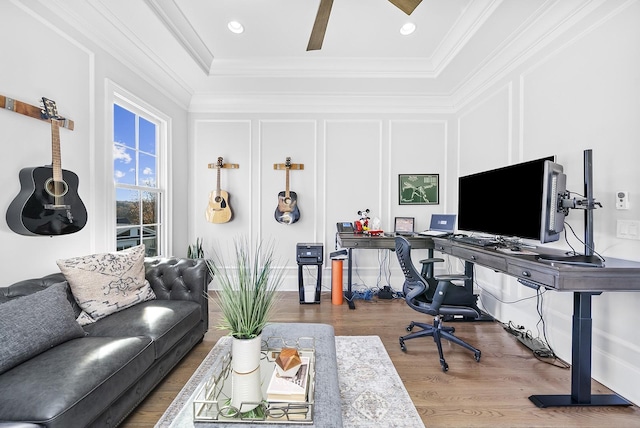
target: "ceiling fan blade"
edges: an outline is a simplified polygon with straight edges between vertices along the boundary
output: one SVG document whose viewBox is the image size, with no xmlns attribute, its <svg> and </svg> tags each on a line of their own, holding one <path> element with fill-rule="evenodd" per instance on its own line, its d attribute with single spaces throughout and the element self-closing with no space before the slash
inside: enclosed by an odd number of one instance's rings
<svg viewBox="0 0 640 428">
<path fill-rule="evenodd" d="M 421 2 L 423 0 L 389 0 L 390 2 L 399 8 L 408 15 L 410 15 Z"/>
<path fill-rule="evenodd" d="M 333 4 L 333 0 L 321 0 L 311 34 L 306 51 L 321 49 L 323 42 L 331 10 Z"/>
</svg>

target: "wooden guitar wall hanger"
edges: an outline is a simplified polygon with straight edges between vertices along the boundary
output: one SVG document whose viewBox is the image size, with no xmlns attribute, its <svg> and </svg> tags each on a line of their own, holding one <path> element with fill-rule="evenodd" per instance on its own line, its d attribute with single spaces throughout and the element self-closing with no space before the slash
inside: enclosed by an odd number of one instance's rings
<svg viewBox="0 0 640 428">
<path fill-rule="evenodd" d="M 50 123 L 50 119 L 43 115 L 42 108 L 38 106 L 31 105 L 27 103 L 7 97 L 3 95 L 0 95 L 0 109 L 4 109 L 28 116 L 37 119 Z M 74 130 L 74 123 L 73 121 L 63 117 L 58 117 L 59 127 L 65 128 L 70 130 Z"/>
<path fill-rule="evenodd" d="M 291 158 L 287 156 L 285 164 L 274 164 L 274 170 L 280 170 L 284 169 L 286 173 L 285 191 L 278 192 L 278 205 L 274 214 L 276 221 L 277 221 L 283 224 L 292 224 L 298 221 L 300 217 L 300 212 L 297 203 L 297 193 L 289 190 L 289 174 L 290 170 L 304 170 L 304 164 L 295 164 L 291 163 Z"/>
<path fill-rule="evenodd" d="M 229 222 L 232 218 L 233 214 L 229 202 L 229 193 L 221 189 L 220 182 L 220 173 L 221 169 L 235 169 L 240 168 L 238 164 L 223 163 L 223 157 L 218 157 L 217 162 L 208 164 L 208 168 L 217 170 L 217 183 L 216 190 L 210 192 L 208 205 L 205 214 L 207 221 L 215 224 L 219 224 Z"/>
</svg>

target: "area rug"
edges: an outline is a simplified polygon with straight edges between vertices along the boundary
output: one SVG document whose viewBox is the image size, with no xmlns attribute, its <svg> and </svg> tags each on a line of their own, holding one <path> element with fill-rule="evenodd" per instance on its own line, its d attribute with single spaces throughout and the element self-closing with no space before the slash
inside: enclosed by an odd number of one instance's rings
<svg viewBox="0 0 640 428">
<path fill-rule="evenodd" d="M 342 404 L 343 427 L 347 428 L 374 427 L 387 428 L 400 427 L 404 428 L 425 427 L 381 341 L 378 336 L 336 336 L 336 345 L 339 385 Z M 195 424 L 184 415 L 192 408 L 185 405 L 210 367 L 220 359 L 220 353 L 211 352 L 203 361 L 190 380 L 172 403 L 158 422 L 156 428 L 175 428 L 198 427 L 202 424 Z M 233 427 L 234 423 L 218 424 Z M 221 341 L 232 340 L 228 337 L 222 337 Z M 266 424 L 254 424 L 257 426 L 270 426 Z M 286 423 L 279 426 L 287 427 Z"/>
<path fill-rule="evenodd" d="M 378 336 L 336 336 L 336 345 L 340 392 L 342 401 L 343 423 L 344 427 L 395 427 L 402 428 L 425 427 L 380 339 Z"/>
</svg>

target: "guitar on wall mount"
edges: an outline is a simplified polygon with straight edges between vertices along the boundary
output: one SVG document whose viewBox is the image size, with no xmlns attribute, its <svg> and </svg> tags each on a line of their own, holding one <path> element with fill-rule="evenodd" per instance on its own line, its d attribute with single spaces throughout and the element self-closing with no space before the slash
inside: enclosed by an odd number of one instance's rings
<svg viewBox="0 0 640 428">
<path fill-rule="evenodd" d="M 300 217 L 300 212 L 297 203 L 297 193 L 289 190 L 289 175 L 290 171 L 294 166 L 291 162 L 291 158 L 287 157 L 284 165 L 274 165 L 275 169 L 280 169 L 280 167 L 284 167 L 286 174 L 286 182 L 285 191 L 279 192 L 278 197 L 278 204 L 274 216 L 277 221 L 284 224 L 292 224 L 298 221 Z M 301 169 L 304 167 L 300 164 L 296 164 L 294 169 Z"/>
<path fill-rule="evenodd" d="M 229 203 L 229 196 L 227 192 L 221 189 L 220 184 L 220 171 L 224 166 L 222 157 L 218 157 L 217 164 L 209 164 L 209 167 L 217 169 L 217 186 L 215 191 L 210 192 L 208 205 L 205 214 L 207 221 L 217 224 L 229 222 L 232 218 L 232 212 Z"/>
<path fill-rule="evenodd" d="M 62 235 L 78 232 L 86 225 L 87 213 L 85 206 L 77 192 L 79 179 L 76 174 L 61 167 L 60 137 L 59 129 L 64 119 L 58 115 L 55 102 L 43 97 L 42 118 L 51 122 L 52 166 L 24 168 L 19 173 L 21 188 L 19 193 L 10 204 L 6 216 L 7 223 L 14 232 L 24 235 Z"/>
</svg>

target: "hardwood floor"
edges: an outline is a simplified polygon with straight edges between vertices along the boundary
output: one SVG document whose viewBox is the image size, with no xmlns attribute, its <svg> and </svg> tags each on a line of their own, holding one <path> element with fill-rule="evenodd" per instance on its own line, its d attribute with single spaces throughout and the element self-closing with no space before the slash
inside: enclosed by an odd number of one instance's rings
<svg viewBox="0 0 640 428">
<path fill-rule="evenodd" d="M 445 357 L 449 365 L 448 373 L 441 372 L 436 346 L 430 338 L 407 341 L 407 353 L 400 351 L 398 337 L 406 333 L 405 328 L 410 320 L 429 321 L 429 317 L 425 317 L 408 308 L 403 300 L 356 301 L 356 310 L 350 310 L 345 302 L 342 306 L 332 305 L 330 293 L 323 292 L 320 305 L 300 305 L 296 292 L 282 292 L 274 322 L 307 322 L 331 324 L 339 336 L 376 335 L 380 337 L 426 427 L 625 427 L 640 426 L 640 410 L 637 406 L 625 407 L 572 407 L 538 409 L 527 397 L 533 394 L 568 394 L 570 390 L 570 370 L 553 366 L 538 360 L 497 322 L 465 322 L 447 323 L 455 326 L 457 335 L 481 349 L 483 358 L 477 364 L 472 353 L 460 347 L 444 343 Z M 214 304 L 210 307 L 210 329 L 206 336 L 128 418 L 121 426 L 126 428 L 151 427 L 155 424 L 219 338 L 227 333 L 215 328 L 219 315 Z M 592 394 L 612 393 L 608 389 L 593 380 Z"/>
</svg>

